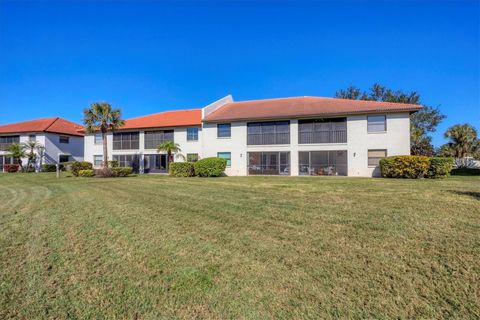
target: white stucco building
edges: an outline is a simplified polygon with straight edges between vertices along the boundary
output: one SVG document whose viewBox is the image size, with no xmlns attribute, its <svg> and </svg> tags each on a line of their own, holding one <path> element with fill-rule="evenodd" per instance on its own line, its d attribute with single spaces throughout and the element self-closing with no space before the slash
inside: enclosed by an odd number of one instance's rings
<svg viewBox="0 0 480 320">
<path fill-rule="evenodd" d="M 230 175 L 328 175 L 373 176 L 378 175 L 378 161 L 385 156 L 410 154 L 410 114 L 422 108 L 417 105 L 312 97 L 300 97 L 234 102 L 230 95 L 200 109 L 170 111 L 127 120 L 121 129 L 108 135 L 108 159 L 119 161 L 121 166 L 132 166 L 137 171 L 143 173 L 168 171 L 166 155 L 156 153 L 156 146 L 166 140 L 172 140 L 180 146 L 182 155 L 190 161 L 207 157 L 221 157 L 227 159 L 228 165 L 225 174 Z M 103 153 L 101 134 L 85 136 L 85 160 L 93 162 L 97 166 L 101 166 Z M 180 156 L 173 161 L 184 161 Z"/>
<path fill-rule="evenodd" d="M 10 124 L 0 125 L 0 172 L 4 171 L 4 165 L 18 162 L 6 151 L 9 145 L 16 143 L 21 144 L 28 141 L 35 141 L 40 145 L 44 147 L 43 151 L 40 155 L 38 150 L 34 151 L 37 155 L 34 165 L 35 170 L 39 171 L 41 164 L 55 164 L 59 162 L 75 161 L 82 161 L 84 149 L 83 127 L 77 124 L 58 117 L 52 118 L 45 118 Z M 22 162 L 25 166 L 27 159 L 23 157 Z"/>
</svg>

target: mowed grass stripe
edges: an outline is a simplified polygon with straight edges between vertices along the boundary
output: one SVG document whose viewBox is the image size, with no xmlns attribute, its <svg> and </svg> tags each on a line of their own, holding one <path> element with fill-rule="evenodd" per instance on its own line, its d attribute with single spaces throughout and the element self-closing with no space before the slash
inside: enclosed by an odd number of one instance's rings
<svg viewBox="0 0 480 320">
<path fill-rule="evenodd" d="M 446 317 L 473 318 L 478 315 L 479 200 L 473 196 L 480 192 L 480 180 L 472 178 L 415 181 L 378 179 L 245 177 L 213 179 L 178 179 L 162 176 L 141 176 L 123 179 L 56 178 L 50 174 L 0 175 L 0 188 L 9 187 L 0 197 L 14 200 L 0 203 L 1 244 L 9 248 L 1 253 L 0 318 L 137 318 L 142 319 L 167 318 L 343 318 Z"/>
</svg>

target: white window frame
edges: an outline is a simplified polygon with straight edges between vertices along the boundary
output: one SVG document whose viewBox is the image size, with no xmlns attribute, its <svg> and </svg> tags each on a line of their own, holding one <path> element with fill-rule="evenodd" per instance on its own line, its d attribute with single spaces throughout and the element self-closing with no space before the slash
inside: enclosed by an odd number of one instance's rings
<svg viewBox="0 0 480 320">
<path fill-rule="evenodd" d="M 97 167 L 102 166 L 103 162 L 103 155 L 94 155 L 93 158 L 93 165 Z M 100 164 L 95 163 L 97 162 L 97 159 L 95 158 L 100 157 Z"/>
<path fill-rule="evenodd" d="M 103 140 L 102 133 L 100 132 L 98 132 L 94 134 L 94 144 L 97 145 L 103 145 Z M 98 141 L 99 138 L 99 143 Z"/>
<path fill-rule="evenodd" d="M 367 116 L 367 133 L 372 133 L 374 134 L 379 133 L 383 133 L 387 132 L 387 116 L 385 115 L 369 115 L 371 116 Z M 372 129 L 371 131 L 370 128 L 370 121 L 374 122 L 374 121 L 372 118 L 380 118 L 381 117 L 385 120 L 383 121 L 384 125 L 384 129 L 382 130 L 377 131 Z M 379 121 L 375 121 L 377 124 L 378 122 Z M 370 120 L 371 119 L 373 120 Z"/>
</svg>

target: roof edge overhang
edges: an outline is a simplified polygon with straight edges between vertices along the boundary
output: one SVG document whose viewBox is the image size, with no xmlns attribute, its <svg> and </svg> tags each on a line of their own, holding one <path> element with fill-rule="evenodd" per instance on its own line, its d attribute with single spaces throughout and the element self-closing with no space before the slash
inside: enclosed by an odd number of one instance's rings
<svg viewBox="0 0 480 320">
<path fill-rule="evenodd" d="M 404 109 L 380 110 L 364 111 L 352 113 L 353 112 L 343 112 L 316 114 L 312 114 L 285 116 L 262 117 L 240 118 L 234 118 L 214 119 L 212 120 L 204 119 L 203 122 L 206 123 L 237 122 L 248 121 L 269 120 L 292 119 L 302 119 L 318 117 L 327 118 L 351 116 L 355 116 L 375 114 L 398 113 L 407 113 L 411 114 L 416 112 L 422 109 L 420 105 L 418 108 Z"/>
</svg>

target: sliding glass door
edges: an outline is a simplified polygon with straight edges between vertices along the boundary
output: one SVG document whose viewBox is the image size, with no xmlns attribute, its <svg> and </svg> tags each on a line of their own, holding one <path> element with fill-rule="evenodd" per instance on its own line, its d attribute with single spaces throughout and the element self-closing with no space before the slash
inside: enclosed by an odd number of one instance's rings
<svg viewBox="0 0 480 320">
<path fill-rule="evenodd" d="M 144 172 L 147 173 L 166 173 L 168 168 L 167 167 L 167 155 L 163 154 L 147 154 L 145 155 L 144 156 Z"/>
<path fill-rule="evenodd" d="M 347 156 L 347 150 L 336 150 L 334 151 L 313 151 L 299 152 L 299 175 L 337 175 L 346 176 L 348 175 Z"/>
<path fill-rule="evenodd" d="M 248 152 L 248 175 L 290 175 L 290 152 Z"/>
</svg>

